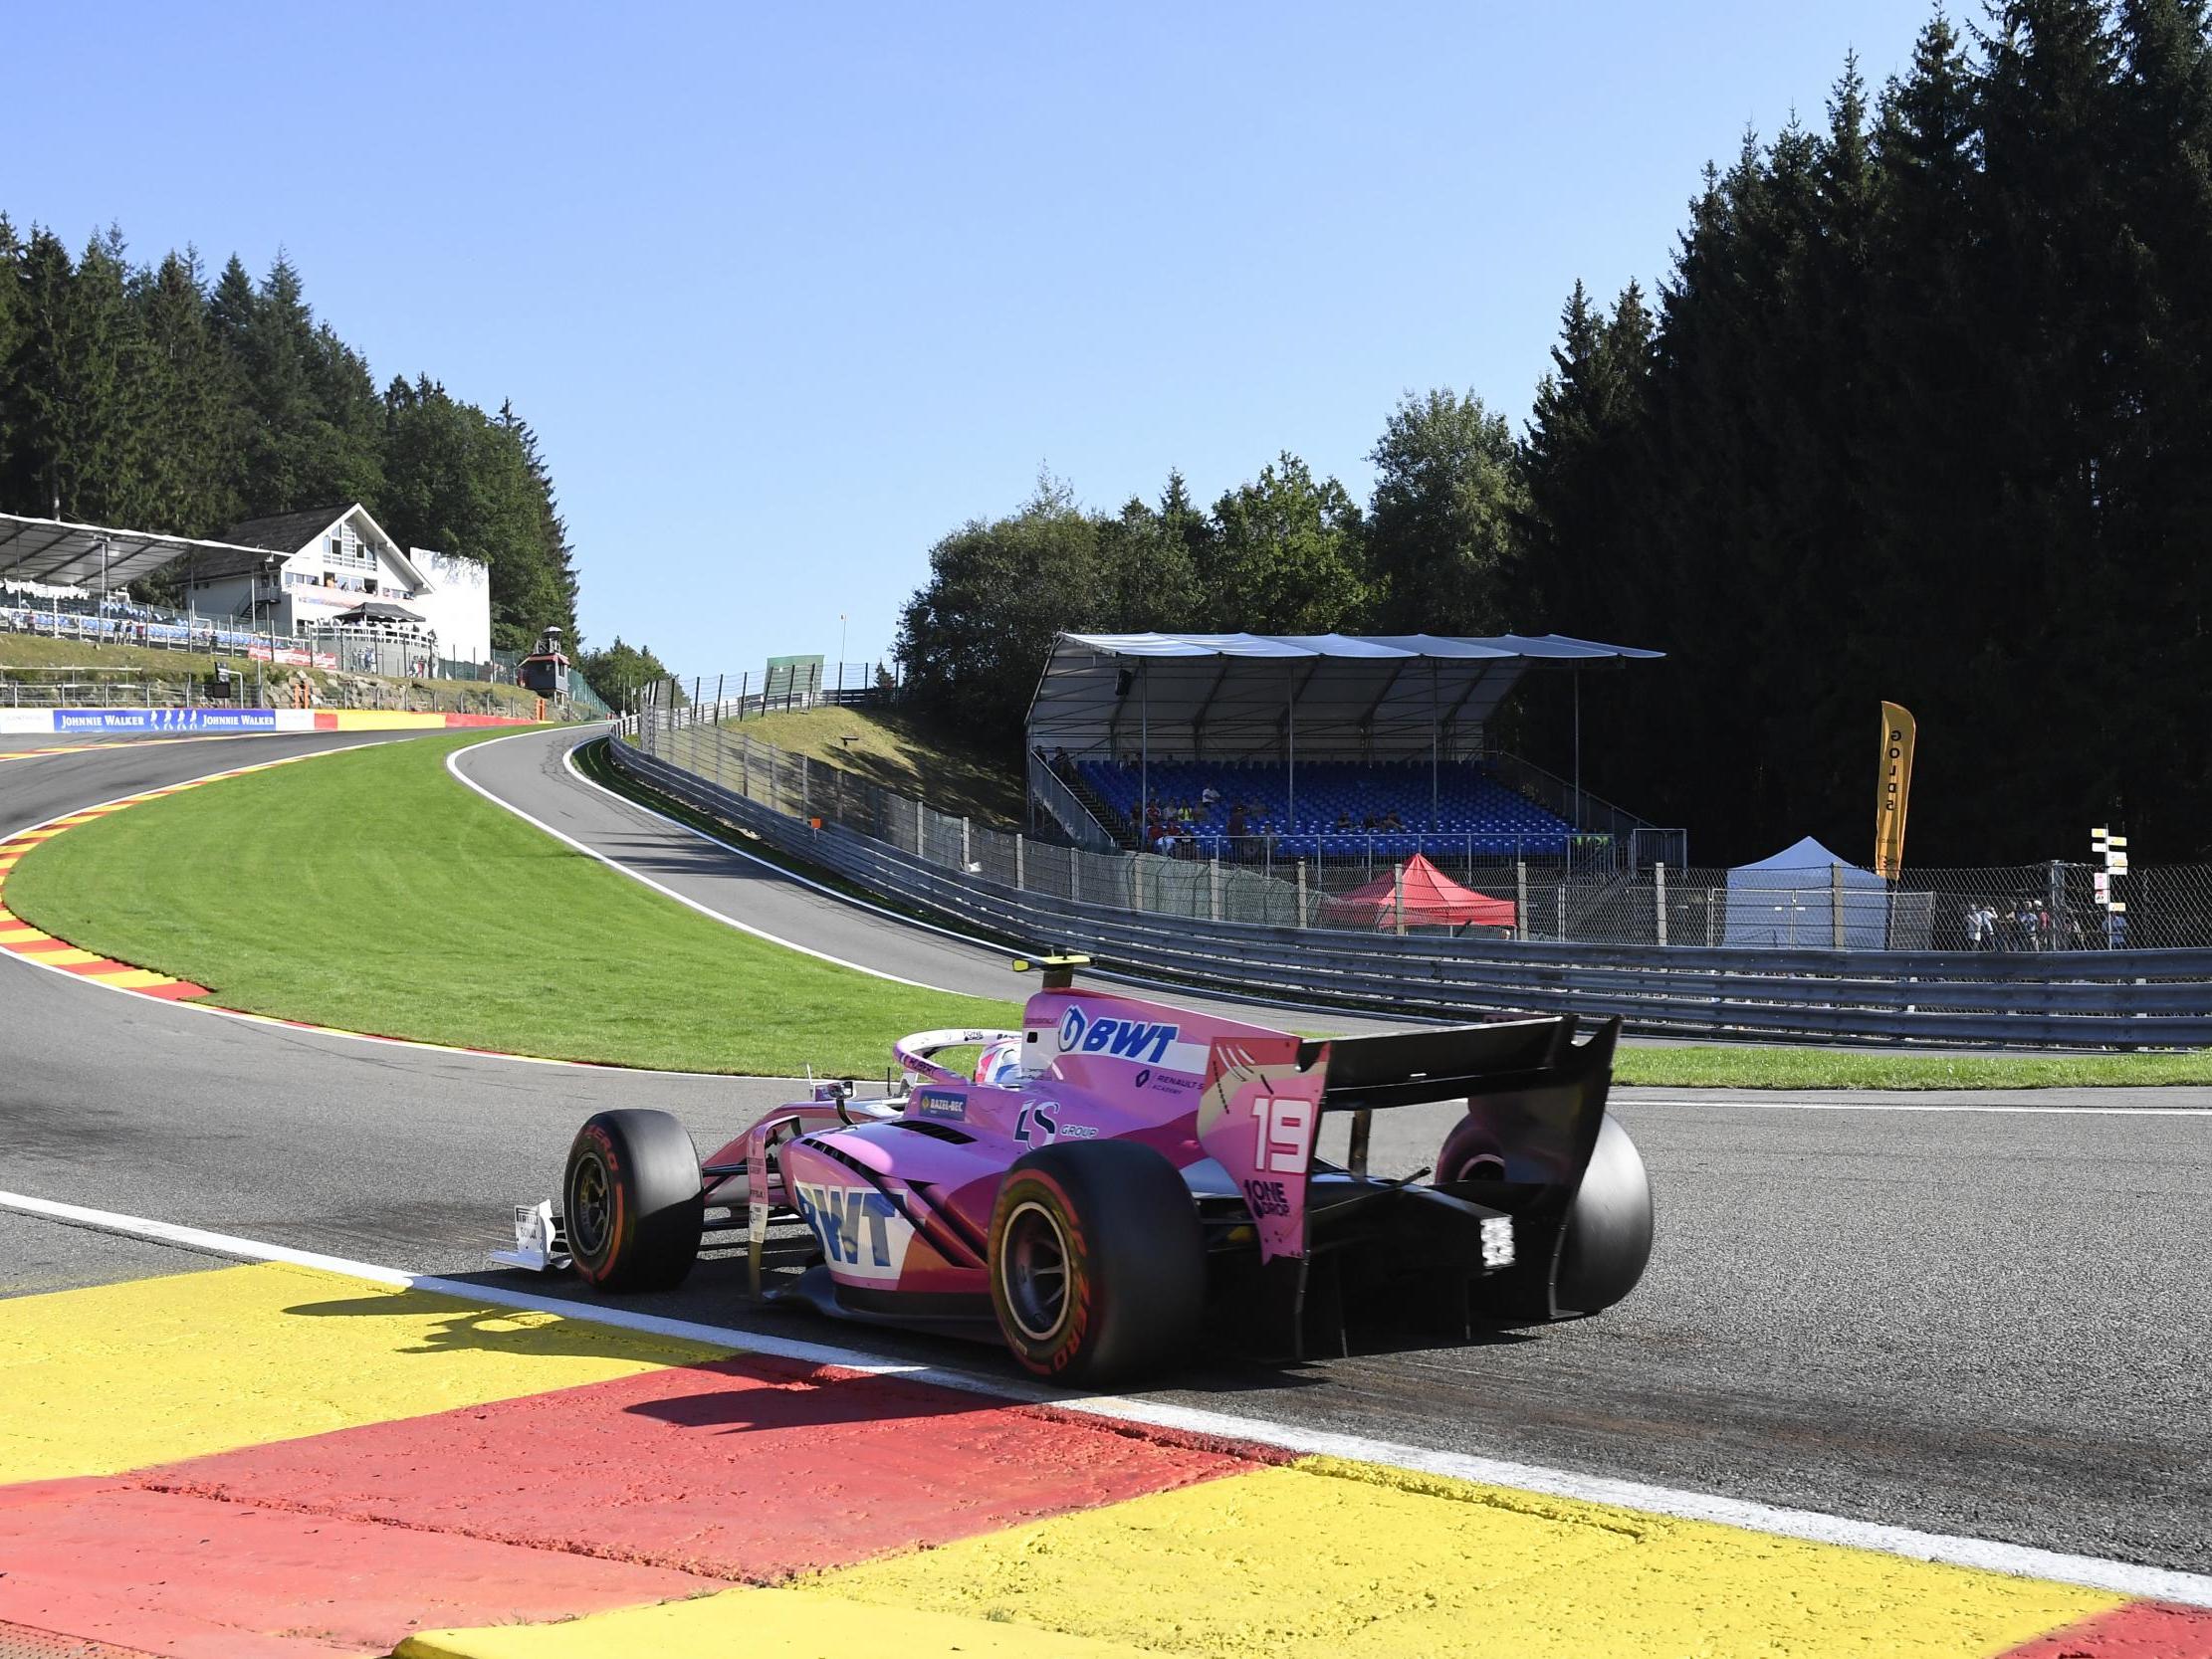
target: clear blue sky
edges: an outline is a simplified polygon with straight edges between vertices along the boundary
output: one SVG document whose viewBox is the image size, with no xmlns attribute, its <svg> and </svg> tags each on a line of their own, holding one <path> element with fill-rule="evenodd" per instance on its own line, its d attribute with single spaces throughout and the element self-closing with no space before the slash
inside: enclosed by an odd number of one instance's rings
<svg viewBox="0 0 2212 1659">
<path fill-rule="evenodd" d="M 319 314 L 367 353 L 379 381 L 424 370 L 488 409 L 510 396 L 543 437 L 578 553 L 587 641 L 643 640 L 686 673 L 755 667 L 772 651 L 837 651 L 843 611 L 853 659 L 883 655 L 934 539 L 969 517 L 1015 507 L 1046 465 L 1091 505 L 1156 494 L 1173 464 L 1209 502 L 1287 447 L 1365 498 L 1370 447 L 1400 392 L 1446 383 L 1474 390 L 1520 425 L 1574 280 L 1602 294 L 1662 277 L 1702 162 L 1731 156 L 1747 123 L 1769 134 L 1795 109 L 1815 123 L 1850 47 L 1874 86 L 1905 65 L 1925 0 L 1608 4 L 1252 7 L 215 6 L 26 5 L 11 18 L 6 211 L 82 240 L 114 219 L 142 259 L 193 241 L 214 268 L 235 250 L 258 276 L 285 247 Z"/>
</svg>

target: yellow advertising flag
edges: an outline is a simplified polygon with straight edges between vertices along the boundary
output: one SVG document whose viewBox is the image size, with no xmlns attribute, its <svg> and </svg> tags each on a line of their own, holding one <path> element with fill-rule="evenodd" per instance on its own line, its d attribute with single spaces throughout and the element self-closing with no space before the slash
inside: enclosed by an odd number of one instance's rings
<svg viewBox="0 0 2212 1659">
<path fill-rule="evenodd" d="M 1910 713 L 1897 704 L 1882 702 L 1880 769 L 1878 776 L 1878 808 L 1875 868 L 1881 877 L 1894 880 L 1901 872 L 1910 785 L 1916 739 L 1916 723 Z"/>
</svg>

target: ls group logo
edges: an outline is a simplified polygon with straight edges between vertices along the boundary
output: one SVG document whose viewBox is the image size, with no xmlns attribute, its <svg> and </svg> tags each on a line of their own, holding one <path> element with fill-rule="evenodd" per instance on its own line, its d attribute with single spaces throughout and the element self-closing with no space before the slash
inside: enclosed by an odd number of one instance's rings
<svg viewBox="0 0 2212 1659">
<path fill-rule="evenodd" d="M 1108 1017 L 1091 1018 L 1078 1006 L 1071 1006 L 1064 1012 L 1058 1034 L 1061 1053 L 1099 1054 L 1159 1065 L 1179 1036 L 1179 1025 Z"/>
</svg>

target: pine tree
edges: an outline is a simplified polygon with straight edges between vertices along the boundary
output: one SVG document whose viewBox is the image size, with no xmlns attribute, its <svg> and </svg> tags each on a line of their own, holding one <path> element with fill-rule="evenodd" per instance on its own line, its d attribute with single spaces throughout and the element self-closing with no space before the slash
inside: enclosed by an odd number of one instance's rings
<svg viewBox="0 0 2212 1659">
<path fill-rule="evenodd" d="M 211 537 L 242 515 L 235 482 L 235 457 L 244 433 L 240 417 L 240 385 L 232 362 L 215 335 L 196 250 L 167 254 L 158 267 L 133 279 L 133 297 L 146 342 L 142 496 L 143 523 L 176 533 Z"/>
<path fill-rule="evenodd" d="M 0 212 L 0 491 L 6 491 L 15 439 L 14 426 L 16 403 L 12 384 L 13 364 L 23 336 L 24 247 L 8 215 Z"/>
</svg>

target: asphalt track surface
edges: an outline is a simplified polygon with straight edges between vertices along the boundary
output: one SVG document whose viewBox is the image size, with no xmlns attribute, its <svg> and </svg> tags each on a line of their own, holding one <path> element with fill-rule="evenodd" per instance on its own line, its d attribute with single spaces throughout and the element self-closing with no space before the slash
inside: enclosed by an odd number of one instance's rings
<svg viewBox="0 0 2212 1659">
<path fill-rule="evenodd" d="M 1628 1094 L 1618 1108 L 1651 1164 L 1660 1203 L 1661 1242 L 1645 1284 L 1603 1318 L 1441 1349 L 1380 1344 L 1347 1359 L 1271 1368 L 1214 1354 L 1158 1397 L 1264 1419 L 2202 1573 L 2212 1552 L 2212 1090 L 2091 1094 L 1837 1100 L 1838 1111 L 1785 1107 L 1773 1096 Z M 535 1065 L 384 1045 L 222 1018 L 0 961 L 0 1184 L 17 1191 L 427 1272 L 476 1275 L 513 1199 L 551 1193 L 572 1126 L 601 1106 L 654 1104 L 679 1113 L 704 1144 L 734 1132 L 789 1084 Z M 952 944 L 806 891 L 585 787 L 558 766 L 558 732 L 468 750 L 469 775 L 534 816 L 682 890 L 700 880 L 756 927 L 925 982 L 1006 995 L 999 953 Z M 0 765 L 0 829 L 253 759 L 360 740 L 301 736 L 92 751 Z M 0 1295 L 214 1265 L 193 1253 L 18 1216 L 0 1216 Z M 736 1262 L 711 1258 L 682 1290 L 644 1303 L 653 1312 L 987 1371 L 1008 1368 L 991 1348 L 886 1335 L 743 1304 Z M 1409 1111 L 1378 1125 L 1378 1163 L 1418 1167 L 1441 1136 L 1438 1115 Z M 568 1281 L 535 1287 L 589 1300 Z M 1935 1105 L 2031 1110 L 1888 1110 Z"/>
</svg>

